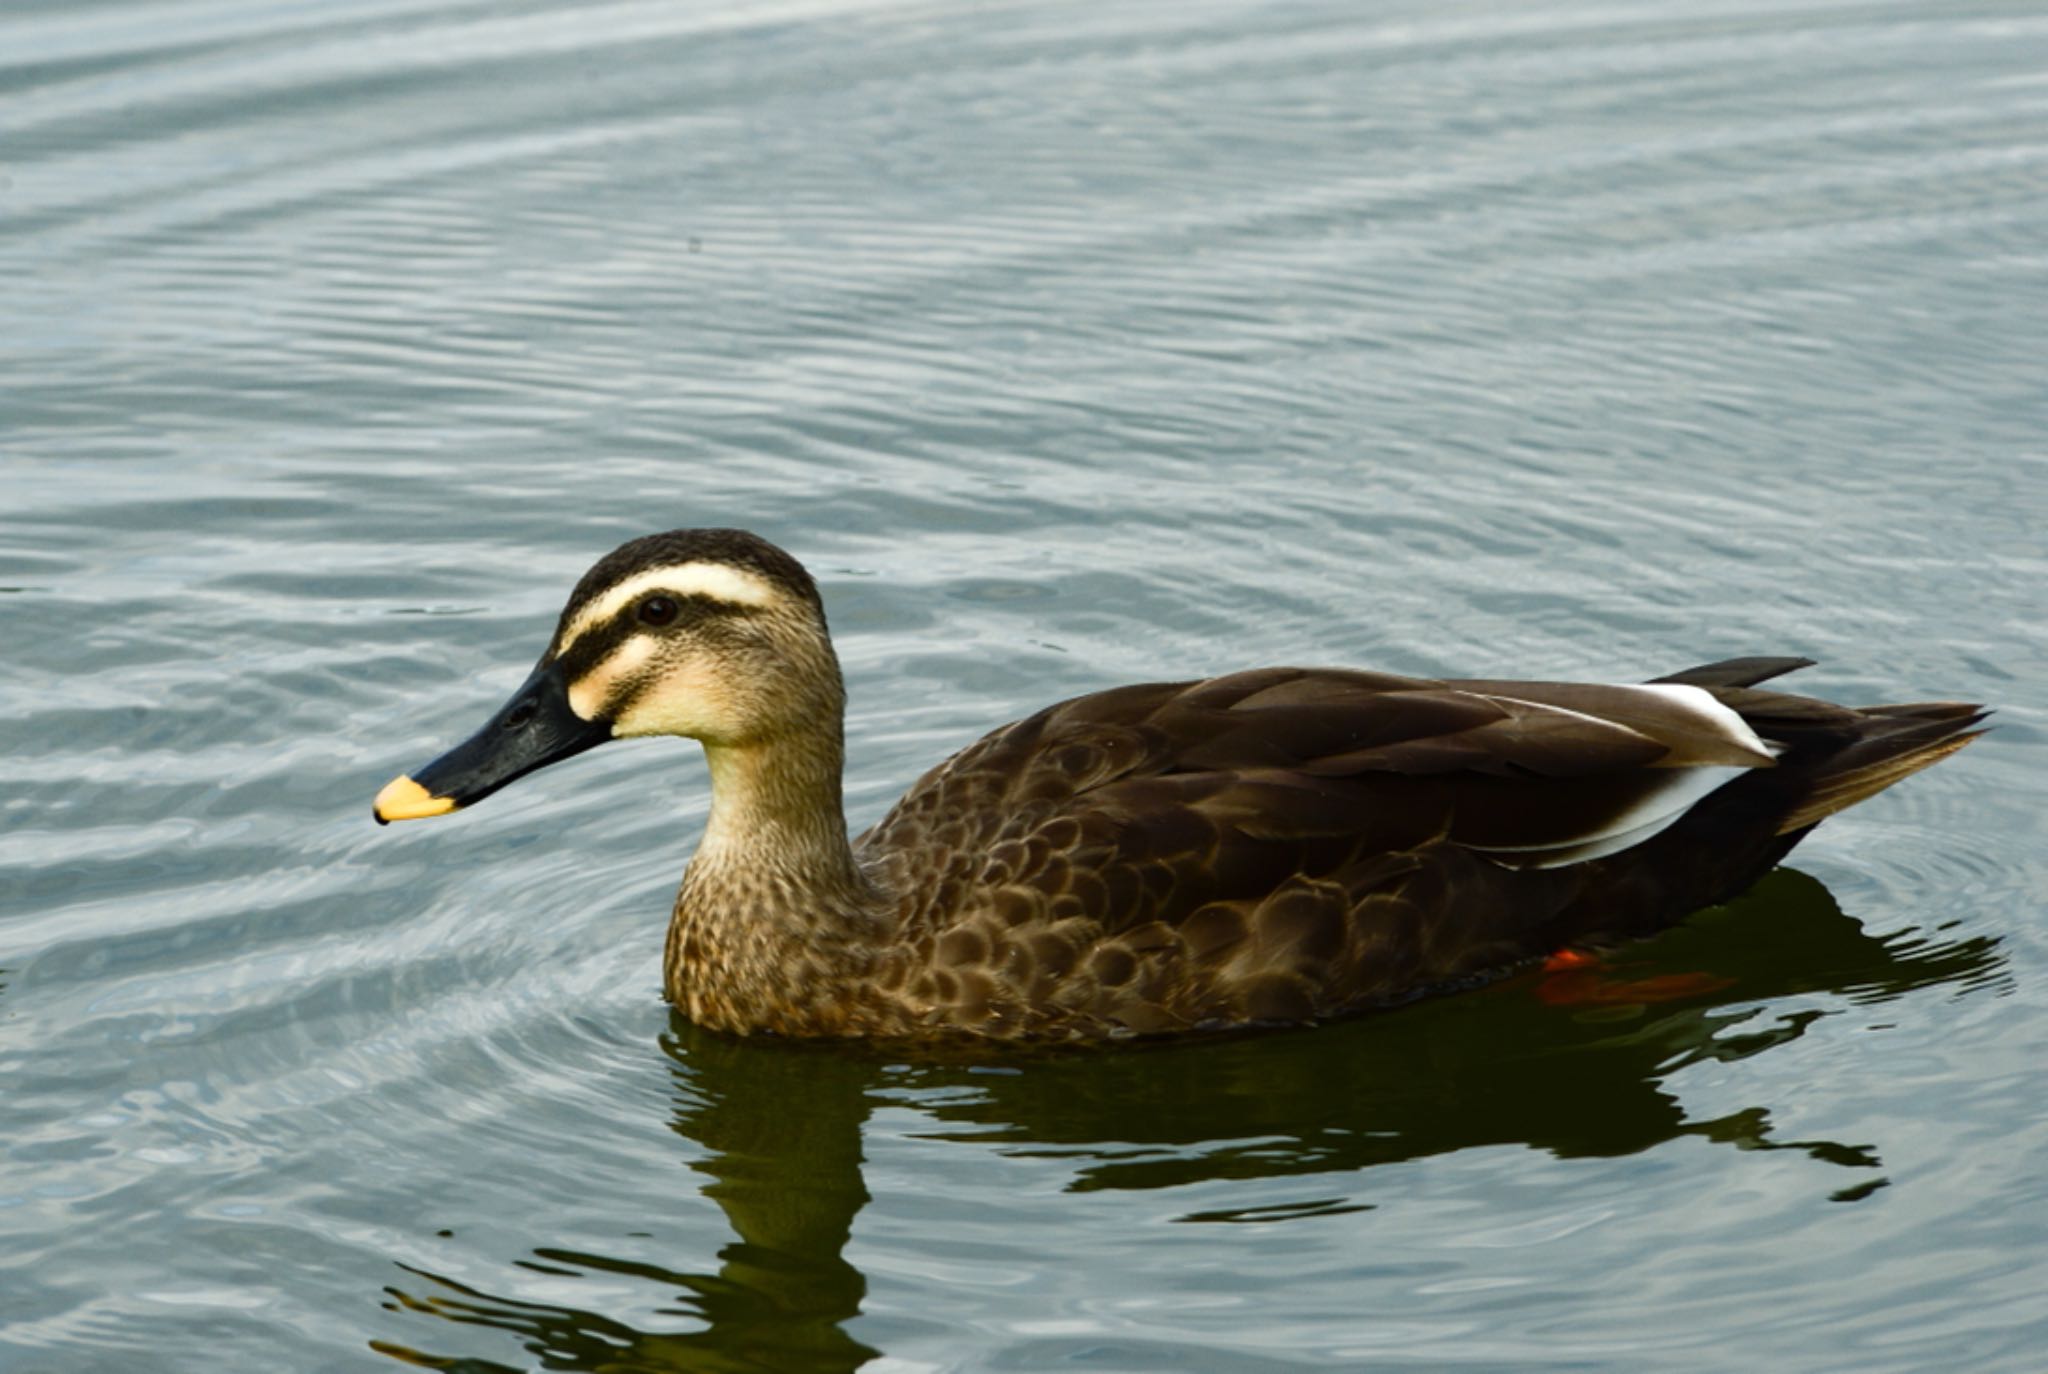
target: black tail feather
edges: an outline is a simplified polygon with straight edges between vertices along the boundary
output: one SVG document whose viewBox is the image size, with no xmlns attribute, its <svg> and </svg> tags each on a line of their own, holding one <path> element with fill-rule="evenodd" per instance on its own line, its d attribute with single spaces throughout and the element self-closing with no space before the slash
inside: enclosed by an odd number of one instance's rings
<svg viewBox="0 0 2048 1374">
<path fill-rule="evenodd" d="M 1651 685 L 1684 685 L 1706 687 L 1750 687 L 1773 678 L 1814 665 L 1816 661 L 1802 657 L 1763 657 L 1753 656 L 1716 661 L 1650 680 Z"/>
<path fill-rule="evenodd" d="M 1810 789 L 1797 807 L 1781 822 L 1780 833 L 1803 828 L 1863 800 L 1966 746 L 1985 731 L 1975 728 L 1989 713 L 1982 707 L 1971 703 L 1931 702 L 1872 707 L 1861 710 L 1861 736 L 1822 763 L 1812 777 Z"/>
</svg>

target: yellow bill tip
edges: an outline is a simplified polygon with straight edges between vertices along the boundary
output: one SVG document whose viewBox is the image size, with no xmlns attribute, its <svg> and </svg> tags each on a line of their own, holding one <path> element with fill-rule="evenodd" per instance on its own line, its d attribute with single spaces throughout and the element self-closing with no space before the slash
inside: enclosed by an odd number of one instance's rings
<svg viewBox="0 0 2048 1374">
<path fill-rule="evenodd" d="M 434 795 L 409 776 L 402 775 L 389 782 L 377 795 L 373 804 L 374 817 L 380 823 L 437 816 L 457 809 L 453 798 Z"/>
</svg>

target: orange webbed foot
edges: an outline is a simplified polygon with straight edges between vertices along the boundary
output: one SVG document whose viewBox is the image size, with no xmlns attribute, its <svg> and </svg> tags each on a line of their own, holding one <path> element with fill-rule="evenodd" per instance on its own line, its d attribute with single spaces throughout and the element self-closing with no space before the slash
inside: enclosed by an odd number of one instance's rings
<svg viewBox="0 0 2048 1374">
<path fill-rule="evenodd" d="M 1535 989 L 1537 997 L 1548 1005 L 1600 1007 L 1657 1004 L 1702 996 L 1734 985 L 1734 978 L 1702 972 L 1653 975 L 1640 978 L 1619 978 L 1610 976 L 1606 962 L 1599 954 L 1567 947 L 1546 957 Z"/>
</svg>

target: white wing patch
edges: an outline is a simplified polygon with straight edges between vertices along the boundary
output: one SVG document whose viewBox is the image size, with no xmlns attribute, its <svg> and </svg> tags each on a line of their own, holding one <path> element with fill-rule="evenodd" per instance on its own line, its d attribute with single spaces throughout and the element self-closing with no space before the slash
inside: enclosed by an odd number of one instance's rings
<svg viewBox="0 0 2048 1374">
<path fill-rule="evenodd" d="M 1775 758 L 1784 748 L 1759 736 L 1739 714 L 1701 687 L 1681 684 L 1631 684 L 1628 690 L 1660 696 L 1711 724 L 1717 732 L 1740 747 Z"/>
<path fill-rule="evenodd" d="M 1713 792 L 1752 769 L 1742 764 L 1694 764 L 1654 770 L 1664 779 L 1657 788 L 1594 831 L 1565 841 L 1531 846 L 1471 846 L 1515 867 L 1551 868 L 1606 857 L 1648 841 L 1672 825 Z M 1718 737 L 1736 750 L 1756 758 L 1757 766 L 1768 767 L 1784 747 L 1759 736 L 1739 714 L 1701 687 L 1681 684 L 1616 684 L 1604 690 L 1628 694 L 1646 694 L 1656 699 L 1661 712 L 1676 708 L 1709 735 Z M 1544 708 L 1594 720 L 1607 727 L 1635 728 L 1638 733 L 1655 734 L 1655 727 L 1645 720 L 1630 724 L 1551 705 Z"/>
<path fill-rule="evenodd" d="M 1669 781 L 1595 831 L 1558 844 L 1527 846 L 1471 846 L 1513 867 L 1550 868 L 1605 857 L 1649 840 L 1681 819 L 1692 807 L 1726 783 L 1753 770 L 1745 767 L 1720 765 L 1673 769 L 1663 774 Z"/>
<path fill-rule="evenodd" d="M 581 609 L 564 630 L 554 653 L 564 654 L 577 638 L 596 626 L 607 622 L 641 597 L 658 590 L 679 597 L 703 596 L 741 606 L 768 607 L 786 598 L 769 580 L 726 563 L 698 561 L 646 569 L 616 584 Z"/>
</svg>

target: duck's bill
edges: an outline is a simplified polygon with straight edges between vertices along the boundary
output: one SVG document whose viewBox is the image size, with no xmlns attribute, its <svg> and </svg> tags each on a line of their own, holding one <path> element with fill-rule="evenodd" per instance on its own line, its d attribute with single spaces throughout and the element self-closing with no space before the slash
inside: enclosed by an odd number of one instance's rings
<svg viewBox="0 0 2048 1374">
<path fill-rule="evenodd" d="M 441 815 L 476 802 L 532 771 L 582 752 L 613 737 L 609 719 L 586 720 L 572 711 L 562 673 L 552 665 L 539 668 L 477 734 L 412 774 L 397 777 L 377 794 L 372 811 L 379 824 Z"/>
</svg>

